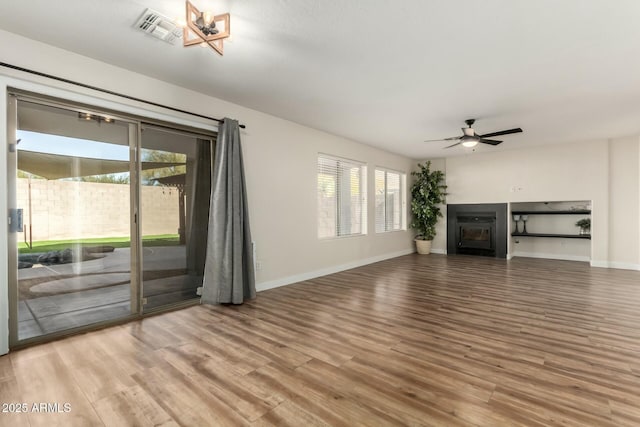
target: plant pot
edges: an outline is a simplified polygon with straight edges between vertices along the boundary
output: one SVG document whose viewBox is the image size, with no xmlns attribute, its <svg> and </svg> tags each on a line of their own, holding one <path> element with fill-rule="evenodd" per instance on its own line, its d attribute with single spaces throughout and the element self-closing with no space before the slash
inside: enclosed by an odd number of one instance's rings
<svg viewBox="0 0 640 427">
<path fill-rule="evenodd" d="M 430 254 L 432 245 L 432 240 L 427 240 L 415 239 L 416 246 L 418 254 Z"/>
<path fill-rule="evenodd" d="M 580 230 L 580 235 L 586 235 L 590 234 L 590 228 L 585 227 L 581 227 Z"/>
</svg>

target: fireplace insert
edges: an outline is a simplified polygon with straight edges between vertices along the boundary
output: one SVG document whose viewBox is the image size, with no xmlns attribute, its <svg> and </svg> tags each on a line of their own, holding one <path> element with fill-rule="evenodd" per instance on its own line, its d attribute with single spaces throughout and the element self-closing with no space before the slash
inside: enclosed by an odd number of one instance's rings
<svg viewBox="0 0 640 427">
<path fill-rule="evenodd" d="M 461 216 L 457 217 L 457 253 L 465 253 L 490 256 L 495 256 L 495 216 L 491 216 L 486 214 L 480 214 L 476 216 Z"/>
<path fill-rule="evenodd" d="M 475 255 L 504 258 L 506 257 L 506 204 L 476 204 L 472 205 L 448 205 L 447 210 L 447 254 L 458 254 Z"/>
</svg>

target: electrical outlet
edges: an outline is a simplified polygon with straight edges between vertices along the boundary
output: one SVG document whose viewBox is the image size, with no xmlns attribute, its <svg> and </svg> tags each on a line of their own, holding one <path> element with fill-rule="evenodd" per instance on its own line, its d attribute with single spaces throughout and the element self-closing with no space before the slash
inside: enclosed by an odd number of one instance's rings
<svg viewBox="0 0 640 427">
<path fill-rule="evenodd" d="M 263 266 L 262 261 L 256 261 L 256 270 L 262 270 Z"/>
</svg>

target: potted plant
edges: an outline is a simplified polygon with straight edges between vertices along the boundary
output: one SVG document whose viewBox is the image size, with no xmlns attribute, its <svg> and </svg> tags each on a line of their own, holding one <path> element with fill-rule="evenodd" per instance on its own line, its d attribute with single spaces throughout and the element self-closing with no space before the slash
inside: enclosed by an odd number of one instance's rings
<svg viewBox="0 0 640 427">
<path fill-rule="evenodd" d="M 580 227 L 580 235 L 585 235 L 590 233 L 591 222 L 591 218 L 585 218 L 581 219 L 574 224 L 579 227 Z"/>
<path fill-rule="evenodd" d="M 417 230 L 418 234 L 415 239 L 417 250 L 419 254 L 430 254 L 432 242 L 436 234 L 436 226 L 438 219 L 443 216 L 441 210 L 440 205 L 445 202 L 446 190 L 447 186 L 444 183 L 444 173 L 438 170 L 434 171 L 430 171 L 431 162 L 427 161 L 425 165 L 417 164 L 420 170 L 412 172 L 412 176 L 416 179 L 411 189 L 411 209 L 413 216 L 411 227 Z"/>
</svg>

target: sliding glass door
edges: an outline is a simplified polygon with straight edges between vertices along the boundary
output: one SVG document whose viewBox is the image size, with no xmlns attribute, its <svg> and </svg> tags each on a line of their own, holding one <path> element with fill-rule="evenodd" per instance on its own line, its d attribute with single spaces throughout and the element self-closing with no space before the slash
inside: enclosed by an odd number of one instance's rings
<svg viewBox="0 0 640 427">
<path fill-rule="evenodd" d="M 10 142 L 10 178 L 14 183 L 11 200 L 11 235 L 17 269 L 13 285 L 17 303 L 15 340 L 19 341 L 132 315 L 132 293 L 131 212 L 131 138 L 135 133 L 135 125 L 112 117 L 72 110 L 12 98 L 15 123 L 15 139 Z"/>
<path fill-rule="evenodd" d="M 140 315 L 145 311 L 173 305 L 197 298 L 197 288 L 202 285 L 211 183 L 212 137 L 161 126 L 144 125 L 135 119 L 88 110 L 83 107 L 42 100 L 25 95 L 12 95 L 9 100 L 8 165 L 8 201 L 10 209 L 9 257 L 10 275 L 10 344 L 15 345 Z"/>
<path fill-rule="evenodd" d="M 143 125 L 141 142 L 141 190 L 140 194 L 144 309 L 147 310 L 196 298 L 198 287 L 202 286 L 207 237 L 209 202 L 211 187 L 211 164 L 212 142 L 211 138 L 167 128 Z"/>
</svg>

